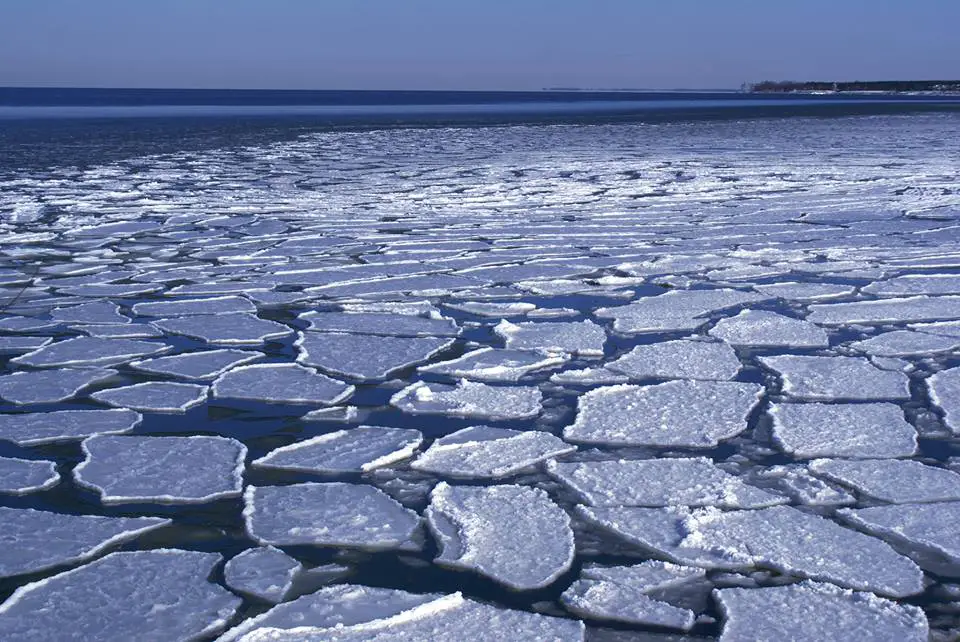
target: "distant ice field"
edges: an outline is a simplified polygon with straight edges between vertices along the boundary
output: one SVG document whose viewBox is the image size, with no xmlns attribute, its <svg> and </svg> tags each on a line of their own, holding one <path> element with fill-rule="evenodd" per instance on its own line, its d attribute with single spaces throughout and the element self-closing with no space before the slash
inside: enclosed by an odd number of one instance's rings
<svg viewBox="0 0 960 642">
<path fill-rule="evenodd" d="M 175 124 L 143 119 L 135 141 L 118 152 L 115 123 L 102 122 L 104 136 L 56 137 L 64 125 L 51 124 L 42 162 L 0 165 L 0 599 L 0 639 L 124 640 L 147 630 L 163 640 L 517 640 L 748 639 L 755 632 L 787 639 L 837 639 L 853 626 L 870 639 L 957 639 L 960 627 L 960 293 L 960 113 L 913 113 L 463 126 L 313 129 L 270 121 L 217 130 L 216 138 L 171 143 Z"/>
</svg>

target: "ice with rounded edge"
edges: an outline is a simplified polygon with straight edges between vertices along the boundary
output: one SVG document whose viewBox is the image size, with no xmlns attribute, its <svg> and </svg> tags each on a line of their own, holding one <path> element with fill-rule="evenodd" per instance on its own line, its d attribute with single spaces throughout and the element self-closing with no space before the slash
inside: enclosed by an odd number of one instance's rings
<svg viewBox="0 0 960 642">
<path fill-rule="evenodd" d="M 364 472 L 392 464 L 411 457 L 422 442 L 423 436 L 418 430 L 363 425 L 318 436 L 270 451 L 267 455 L 253 461 L 252 466 L 260 468 L 316 473 Z"/>
<path fill-rule="evenodd" d="M 42 571 L 65 564 L 72 564 L 90 559 L 110 547 L 133 539 L 142 534 L 169 524 L 171 520 L 153 517 L 127 518 L 64 514 L 28 509 L 0 507 L 0 521 L 3 525 L 5 547 L 0 548 L 0 577 L 9 577 Z"/>
<path fill-rule="evenodd" d="M 960 366 L 941 371 L 926 379 L 926 383 L 931 399 L 944 413 L 944 422 L 954 435 L 960 435 Z"/>
<path fill-rule="evenodd" d="M 787 503 L 788 499 L 768 492 L 745 483 L 739 478 L 724 471 L 706 457 L 692 458 L 668 458 L 641 460 L 617 460 L 574 462 L 548 462 L 546 469 L 549 475 L 562 483 L 576 493 L 581 501 L 592 506 L 635 506 L 658 507 L 675 505 L 698 506 L 715 506 L 725 508 L 761 508 Z"/>
<path fill-rule="evenodd" d="M 574 560 L 575 546 L 569 517 L 543 490 L 515 485 L 473 486 L 453 486 L 441 481 L 433 490 L 425 516 L 441 550 L 435 562 L 441 566 L 477 572 L 514 590 L 532 590 L 548 586 L 569 569 Z"/>
<path fill-rule="evenodd" d="M 677 379 L 730 380 L 736 376 L 742 365 L 734 350 L 727 343 L 690 340 L 674 340 L 637 346 L 627 353 L 615 360 L 604 365 L 609 370 L 627 375 L 632 380 L 652 378 Z"/>
<path fill-rule="evenodd" d="M 28 446 L 82 439 L 95 434 L 119 434 L 129 432 L 141 423 L 142 417 L 139 413 L 126 409 L 112 409 L 108 410 L 68 410 L 38 413 L 0 414 L 0 440 L 10 441 L 21 446 Z"/>
<path fill-rule="evenodd" d="M 228 561 L 224 568 L 224 582 L 234 591 L 274 604 L 286 601 L 296 579 L 304 569 L 302 564 L 274 546 L 249 548 Z"/>
<path fill-rule="evenodd" d="M 78 369 L 66 368 L 37 371 L 22 371 L 0 377 L 0 397 L 15 404 L 22 405 L 60 402 L 70 399 L 86 388 L 116 376 L 118 371 L 109 369 Z"/>
<path fill-rule="evenodd" d="M 870 460 L 819 459 L 809 463 L 809 469 L 814 473 L 854 489 L 861 493 L 885 502 L 896 503 L 922 503 L 952 501 L 960 501 L 960 474 L 947 469 L 930 466 L 914 460 L 896 460 L 890 459 Z"/>
<path fill-rule="evenodd" d="M 60 476 L 56 469 L 56 463 L 52 461 L 40 460 L 30 460 L 15 458 L 0 457 L 0 494 L 23 495 L 48 489 L 60 482 Z"/>
<path fill-rule="evenodd" d="M 906 457 L 915 454 L 917 447 L 917 432 L 905 419 L 902 410 L 898 405 L 887 403 L 853 404 L 786 403 L 773 405 L 770 411 L 773 421 L 773 440 L 779 448 L 792 456 L 807 459 L 823 457 L 844 457 L 865 459 Z"/>
<path fill-rule="evenodd" d="M 135 361 L 129 364 L 132 368 L 146 372 L 193 380 L 210 380 L 237 366 L 246 364 L 264 357 L 263 353 L 233 349 L 219 349 L 158 357 L 145 360 Z"/>
<path fill-rule="evenodd" d="M 235 368 L 217 378 L 212 385 L 213 398 L 249 400 L 277 403 L 332 405 L 348 399 L 354 392 L 354 387 L 343 382 L 333 379 L 297 364 L 254 364 Z"/>
<path fill-rule="evenodd" d="M 558 352 L 586 356 L 602 356 L 607 337 L 604 328 L 591 321 L 546 323 L 540 322 L 526 322 L 515 324 L 503 319 L 493 330 L 504 340 L 507 349 L 536 351 L 552 353 Z"/>
<path fill-rule="evenodd" d="M 928 642 L 929 626 L 923 610 L 916 606 L 904 605 L 864 592 L 858 592 L 808 580 L 797 584 L 760 588 L 731 588 L 714 590 L 714 596 L 725 618 L 719 642 L 755 642 L 759 640 L 801 640 L 813 642 L 833 642 L 840 639 L 849 642 Z"/>
<path fill-rule="evenodd" d="M 676 563 L 702 567 L 747 570 L 760 566 L 805 578 L 824 580 L 845 587 L 896 597 L 913 595 L 923 591 L 923 573 L 915 563 L 879 539 L 839 525 L 831 520 L 786 506 L 779 506 L 755 510 L 721 511 L 715 508 L 686 508 L 592 507 L 578 506 L 577 513 L 588 522 L 627 541 L 652 550 Z"/>
<path fill-rule="evenodd" d="M 240 606 L 242 600 L 207 579 L 221 559 L 220 554 L 168 549 L 113 553 L 84 566 L 22 586 L 0 606 L 0 637 L 6 642 L 34 642 L 55 635 L 59 639 L 127 642 L 131 640 L 198 640 L 217 633 L 224 628 Z"/>
<path fill-rule="evenodd" d="M 461 330 L 452 319 L 443 317 L 437 318 L 407 314 L 378 313 L 370 312 L 322 312 L 312 311 L 300 315 L 299 318 L 309 322 L 308 331 L 325 332 L 338 332 L 403 337 L 456 337 Z"/>
<path fill-rule="evenodd" d="M 780 355 L 769 357 L 760 357 L 759 361 L 766 367 L 780 374 L 783 380 L 783 391 L 786 395 L 800 399 L 821 400 L 849 399 L 864 400 L 910 399 L 909 378 L 904 373 L 879 369 L 863 357 L 792 355 Z"/>
<path fill-rule="evenodd" d="M 416 382 L 396 393 L 390 400 L 390 405 L 412 414 L 441 414 L 450 416 L 494 420 L 526 419 L 536 417 L 541 411 L 542 394 L 536 386 L 495 386 L 463 379 L 454 385 L 420 382 Z"/>
<path fill-rule="evenodd" d="M 52 367 L 78 365 L 113 365 L 144 356 L 158 354 L 171 350 L 171 346 L 162 343 L 112 338 L 107 339 L 86 336 L 67 339 L 46 345 L 34 351 L 12 359 L 11 362 L 21 365 L 46 368 Z"/>
<path fill-rule="evenodd" d="M 823 329 L 813 323 L 764 310 L 743 310 L 737 316 L 720 319 L 709 332 L 710 335 L 735 346 L 776 347 L 811 348 L 824 348 L 829 346 L 829 337 Z"/>
<path fill-rule="evenodd" d="M 222 296 L 217 297 L 194 299 L 184 299 L 136 303 L 132 309 L 133 313 L 139 316 L 158 317 L 180 317 L 198 315 L 215 315 L 237 313 L 251 313 L 256 312 L 256 306 L 246 298 L 238 296 Z"/>
<path fill-rule="evenodd" d="M 121 387 L 108 389 L 96 392 L 91 395 L 93 399 L 112 406 L 131 409 L 143 412 L 166 413 L 182 413 L 207 401 L 209 387 L 201 385 L 153 381 Z"/>
<path fill-rule="evenodd" d="M 176 318 L 162 319 L 151 322 L 157 327 L 169 333 L 182 335 L 202 340 L 212 344 L 233 345 L 261 345 L 269 340 L 282 338 L 294 333 L 293 329 L 280 323 L 262 319 L 250 313 L 232 313 L 234 314 L 188 316 Z"/>
<path fill-rule="evenodd" d="M 579 398 L 576 421 L 565 428 L 563 435 L 566 440 L 579 443 L 631 446 L 683 446 L 693 448 L 713 448 L 722 440 L 731 438 L 746 430 L 748 416 L 759 400 L 764 387 L 750 383 L 678 380 L 650 386 L 616 385 L 589 391 Z"/>
<path fill-rule="evenodd" d="M 233 439 L 213 436 L 164 437 L 98 435 L 87 438 L 82 444 L 85 459 L 72 471 L 76 483 L 96 491 L 104 504 L 141 503 L 195 504 L 241 496 L 244 466 L 247 449 L 243 444 Z"/>
<path fill-rule="evenodd" d="M 396 549 L 415 550 L 419 548 L 414 538 L 421 524 L 419 515 L 403 506 L 373 486 L 337 482 L 325 483 L 310 482 L 285 486 L 248 486 L 244 495 L 245 503 L 243 514 L 248 535 L 259 543 L 278 546 L 293 545 L 305 545 L 356 548 L 367 550 L 383 550 Z"/>
<path fill-rule="evenodd" d="M 440 362 L 420 367 L 418 372 L 474 380 L 496 382 L 515 382 L 530 373 L 561 365 L 570 359 L 568 355 L 555 353 L 549 354 L 528 352 L 524 351 L 483 347 L 452 360 Z"/>
<path fill-rule="evenodd" d="M 455 340 L 448 338 L 384 336 L 366 334 L 353 334 L 338 332 L 301 332 L 295 343 L 298 353 L 297 361 L 302 364 L 312 366 L 331 373 L 360 380 L 384 379 L 397 371 L 426 361 L 436 354 L 450 347 Z"/>
<path fill-rule="evenodd" d="M 568 444 L 550 433 L 535 430 L 521 431 L 485 426 L 471 426 L 437 439 L 427 450 L 411 463 L 411 469 L 458 478 L 493 479 L 505 477 L 526 469 L 550 458 L 574 452 L 576 447 Z"/>
</svg>

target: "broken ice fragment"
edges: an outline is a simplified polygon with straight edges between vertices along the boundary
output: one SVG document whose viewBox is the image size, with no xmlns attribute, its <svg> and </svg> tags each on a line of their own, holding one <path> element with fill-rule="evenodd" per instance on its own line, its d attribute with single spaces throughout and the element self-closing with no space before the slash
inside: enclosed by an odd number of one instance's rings
<svg viewBox="0 0 960 642">
<path fill-rule="evenodd" d="M 0 354 L 18 354 L 30 352 L 40 348 L 50 343 L 53 339 L 49 337 L 17 336 L 0 336 Z"/>
<path fill-rule="evenodd" d="M 903 323 L 907 322 L 949 320 L 960 318 L 960 296 L 946 296 L 940 297 L 916 296 L 903 298 L 810 305 L 808 321 L 819 324 L 835 326 L 857 324 Z"/>
<path fill-rule="evenodd" d="M 947 469 L 926 465 L 918 461 L 908 460 L 867 460 L 819 459 L 809 463 L 810 470 L 829 479 L 853 488 L 866 495 L 889 503 L 924 503 L 960 500 L 960 474 Z"/>
<path fill-rule="evenodd" d="M 252 314 L 244 313 L 217 315 L 201 315 L 176 318 L 162 319 L 153 322 L 154 325 L 169 333 L 182 335 L 202 340 L 212 344 L 233 345 L 261 345 L 267 341 L 284 337 L 294 333 L 292 328 L 276 322 L 262 319 Z"/>
<path fill-rule="evenodd" d="M 278 549 L 271 546 L 248 549 L 228 561 L 224 569 L 224 579 L 227 585 L 235 591 L 275 604 L 285 601 L 297 576 L 304 570 L 302 564 Z"/>
<path fill-rule="evenodd" d="M 435 354 L 451 346 L 454 339 L 381 336 L 329 332 L 319 333 L 307 332 L 300 334 L 295 344 L 299 353 L 297 359 L 299 363 L 316 367 L 327 372 L 361 380 L 383 379 L 396 371 L 426 361 Z"/>
<path fill-rule="evenodd" d="M 920 332 L 903 330 L 884 333 L 850 344 L 850 348 L 872 355 L 881 356 L 904 356 L 928 354 L 951 351 L 960 347 L 960 337 L 948 337 Z"/>
<path fill-rule="evenodd" d="M 404 337 L 456 337 L 459 333 L 459 329 L 454 321 L 448 318 L 435 318 L 405 314 L 370 313 L 354 312 L 345 313 L 331 312 L 316 312 L 312 311 L 300 315 L 300 319 L 307 320 L 310 324 L 307 330 L 321 332 L 337 332 Z"/>
<path fill-rule="evenodd" d="M 215 315 L 237 313 L 256 312 L 256 306 L 246 298 L 238 296 L 223 296 L 200 299 L 185 299 L 139 303 L 133 306 L 132 311 L 138 316 L 161 317 L 181 317 L 195 315 Z"/>
<path fill-rule="evenodd" d="M 224 498 L 237 497 L 241 494 L 244 463 L 247 451 L 244 445 L 233 439 L 212 436 L 166 437 L 97 435 L 86 439 L 82 445 L 86 459 L 72 471 L 76 482 L 97 492 L 103 504 L 139 503 L 154 502 L 176 504 L 204 503 Z"/>
<path fill-rule="evenodd" d="M 77 337 L 50 344 L 11 360 L 14 363 L 37 367 L 49 367 L 79 365 L 108 365 L 120 363 L 137 357 L 170 351 L 171 347 L 161 343 L 121 339 L 105 339 L 93 337 Z"/>
<path fill-rule="evenodd" d="M 85 388 L 108 379 L 116 375 L 118 371 L 106 369 L 73 369 L 68 368 L 37 371 L 22 371 L 0 377 L 0 397 L 16 404 L 30 404 L 55 403 L 72 398 Z"/>
<path fill-rule="evenodd" d="M 552 353 L 556 352 L 589 356 L 602 356 L 605 342 L 607 337 L 604 328 L 590 321 L 558 323 L 529 322 L 516 324 L 503 320 L 494 329 L 497 334 L 506 341 L 506 349 L 517 350 L 528 350 Z"/>
<path fill-rule="evenodd" d="M 453 486 L 441 481 L 431 492 L 431 502 L 425 514 L 432 532 L 440 544 L 441 551 L 435 562 L 443 566 L 478 572 L 514 590 L 531 590 L 547 586 L 570 568 L 575 554 L 574 540 L 569 517 L 543 490 L 513 485 L 477 487 Z"/>
<path fill-rule="evenodd" d="M 55 321 L 66 323 L 109 324 L 129 324 L 132 319 L 120 313 L 119 305 L 106 301 L 96 301 L 75 306 L 55 309 L 51 312 L 51 318 Z"/>
<path fill-rule="evenodd" d="M 0 414 L 0 439 L 10 441 L 22 446 L 28 446 L 65 441 L 78 440 L 94 434 L 118 434 L 128 432 L 140 424 L 142 417 L 138 412 L 122 409 L 109 410 L 71 410 L 37 413 Z"/>
<path fill-rule="evenodd" d="M 236 368 L 222 375 L 213 382 L 212 391 L 214 398 L 241 399 L 278 403 L 329 405 L 344 401 L 354 393 L 354 387 L 340 381 L 327 377 L 312 370 L 296 364 L 256 364 Z"/>
<path fill-rule="evenodd" d="M 686 340 L 676 340 L 637 346 L 627 353 L 603 367 L 627 375 L 633 379 L 657 378 L 676 379 L 729 380 L 736 376 L 742 365 L 734 350 L 726 343 Z"/>
<path fill-rule="evenodd" d="M 526 374 L 565 363 L 570 357 L 559 354 L 540 354 L 522 351 L 485 347 L 473 351 L 455 359 L 419 367 L 420 372 L 474 380 L 498 382 L 516 382 Z"/>
<path fill-rule="evenodd" d="M 949 574 L 954 577 L 960 564 L 960 531 L 956 528 L 960 517 L 960 501 L 931 503 L 878 506 L 859 509 L 842 509 L 837 513 L 841 518 L 871 534 L 886 539 L 902 548 L 925 553 L 932 553 L 950 564 Z M 933 568 L 934 571 L 944 572 L 942 568 Z"/>
<path fill-rule="evenodd" d="M 22 495 L 47 489 L 57 484 L 60 479 L 55 462 L 50 461 L 0 457 L 0 494 Z M 0 433 L 0 439 L 4 435 Z"/>
<path fill-rule="evenodd" d="M 932 402 L 941 408 L 944 414 L 944 421 L 948 428 L 955 434 L 960 434 L 960 366 L 936 373 L 927 379 L 926 383 Z"/>
<path fill-rule="evenodd" d="M 893 458 L 910 456 L 917 451 L 917 431 L 905 420 L 901 407 L 888 403 L 852 404 L 774 404 L 770 411 L 773 418 L 773 435 L 775 443 L 785 452 L 799 458 L 835 457 L 872 458 Z"/>
<path fill-rule="evenodd" d="M 396 393 L 390 400 L 391 405 L 411 414 L 442 414 L 451 416 L 492 420 L 528 419 L 537 416 L 541 410 L 542 395 L 539 389 L 531 386 L 513 387 L 494 386 L 461 379 L 456 385 L 417 382 Z"/>
<path fill-rule="evenodd" d="M 133 362 L 129 364 L 132 368 L 146 372 L 166 375 L 193 380 L 210 380 L 224 373 L 234 367 L 254 361 L 263 357 L 263 353 L 231 349 L 220 349 L 167 356 Z"/>
<path fill-rule="evenodd" d="M 779 373 L 783 379 L 783 393 L 801 399 L 850 399 L 867 400 L 910 399 L 908 376 L 900 372 L 881 370 L 862 357 L 782 355 L 769 357 L 760 357 L 759 361 L 765 366 Z"/>
<path fill-rule="evenodd" d="M 103 390 L 93 393 L 91 397 L 103 403 L 116 407 L 127 408 L 144 412 L 171 413 L 182 413 L 205 402 L 208 395 L 208 386 L 169 382 L 156 382 L 152 381 L 133 385 Z"/>
<path fill-rule="evenodd" d="M 781 315 L 774 312 L 762 310 L 743 310 L 736 316 L 722 319 L 709 331 L 710 335 L 736 346 L 815 348 L 829 347 L 829 337 L 823 329 L 813 323 Z"/>
<path fill-rule="evenodd" d="M 291 444 L 274 450 L 253 462 L 253 466 L 263 468 L 318 473 L 364 472 L 388 465 L 411 457 L 422 442 L 422 435 L 418 430 L 371 426 L 358 426 L 353 428 L 338 431 Z"/>
</svg>

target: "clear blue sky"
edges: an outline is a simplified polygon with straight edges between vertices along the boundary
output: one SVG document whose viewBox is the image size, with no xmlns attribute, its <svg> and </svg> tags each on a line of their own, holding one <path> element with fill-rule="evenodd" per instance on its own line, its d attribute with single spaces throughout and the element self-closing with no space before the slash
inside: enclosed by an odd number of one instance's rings
<svg viewBox="0 0 960 642">
<path fill-rule="evenodd" d="M 43 85 L 122 87 L 437 89 L 537 89 L 549 86 L 677 88 L 723 88 L 763 79 L 931 79 L 960 77 L 960 0 L 153 0 L 0 0 L 0 85 Z"/>
</svg>

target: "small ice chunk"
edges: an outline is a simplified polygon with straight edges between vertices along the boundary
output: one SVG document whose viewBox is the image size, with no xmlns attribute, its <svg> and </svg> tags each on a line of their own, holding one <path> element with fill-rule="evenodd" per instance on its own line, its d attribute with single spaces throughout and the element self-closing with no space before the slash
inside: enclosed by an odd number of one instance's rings
<svg viewBox="0 0 960 642">
<path fill-rule="evenodd" d="M 955 575 L 956 568 L 960 563 L 960 529 L 956 528 L 960 520 L 960 502 L 940 502 L 938 503 L 889 505 L 857 509 L 841 509 L 837 514 L 843 519 L 873 535 L 887 539 L 900 547 L 922 552 L 931 552 L 946 559 L 954 568 L 950 574 Z"/>
<path fill-rule="evenodd" d="M 248 487 L 245 493 L 245 507 L 243 513 L 248 535 L 260 544 L 282 545 L 304 545 L 346 547 L 369 550 L 416 549 L 413 538 L 421 523 L 419 515 L 403 506 L 373 486 L 335 482 L 331 483 L 304 483 L 285 486 Z"/>
<path fill-rule="evenodd" d="M 69 307 L 56 308 L 49 313 L 53 320 L 64 323 L 105 324 L 127 324 L 131 322 L 130 318 L 120 313 L 119 306 L 108 301 L 96 301 Z"/>
<path fill-rule="evenodd" d="M 52 341 L 52 337 L 16 336 L 0 336 L 0 354 L 20 354 L 30 352 L 38 349 L 48 344 Z"/>
<path fill-rule="evenodd" d="M 575 423 L 564 428 L 564 438 L 571 442 L 629 446 L 681 446 L 695 448 L 715 447 L 722 440 L 736 436 L 747 428 L 747 417 L 758 402 L 763 390 L 762 386 L 748 383 L 680 380 L 649 386 L 615 385 L 590 391 L 580 397 Z"/>
<path fill-rule="evenodd" d="M 279 403 L 330 405 L 346 400 L 354 393 L 354 387 L 296 364 L 255 364 L 236 368 L 222 375 L 213 382 L 212 391 L 214 398 L 241 399 Z"/>
<path fill-rule="evenodd" d="M 43 571 L 60 565 L 88 560 L 110 547 L 132 539 L 144 533 L 169 524 L 171 520 L 152 517 L 134 518 L 121 518 L 64 514 L 33 510 L 0 507 L 0 521 L 3 525 L 4 545 L 0 550 L 0 577 L 9 577 Z"/>
<path fill-rule="evenodd" d="M 233 349 L 219 349 L 188 353 L 131 362 L 129 367 L 149 373 L 165 375 L 192 380 L 209 380 L 217 377 L 234 367 L 252 362 L 263 357 L 263 353 Z"/>
<path fill-rule="evenodd" d="M 38 371 L 22 371 L 0 377 L 0 397 L 15 404 L 23 405 L 60 402 L 72 398 L 85 388 L 108 379 L 116 375 L 118 371 L 107 369 L 76 369 L 67 368 Z"/>
<path fill-rule="evenodd" d="M 419 372 L 474 380 L 498 382 L 515 382 L 529 373 L 563 364 L 570 358 L 565 354 L 540 354 L 523 351 L 484 347 L 470 352 L 458 358 L 451 360 L 420 367 Z"/>
<path fill-rule="evenodd" d="M 71 410 L 37 413 L 0 414 L 0 439 L 10 441 L 20 446 L 29 446 L 66 441 L 78 440 L 96 434 L 118 434 L 130 432 L 142 422 L 142 416 L 135 411 L 123 409 L 111 409 L 109 410 Z"/>
<path fill-rule="evenodd" d="M 277 322 L 261 319 L 255 315 L 244 313 L 217 315 L 201 315 L 177 318 L 163 319 L 153 322 L 156 326 L 169 333 L 182 335 L 202 340 L 212 344 L 233 345 L 260 345 L 269 340 L 278 339 L 294 333 L 292 328 Z"/>
<path fill-rule="evenodd" d="M 919 607 L 897 603 L 868 593 L 845 590 L 829 584 L 805 581 L 798 584 L 754 589 L 734 588 L 715 590 L 714 595 L 724 616 L 724 623 L 719 642 L 754 642 L 760 640 L 796 640 L 828 642 L 839 640 L 870 642 L 927 642 L 929 633 L 927 618 Z"/>
<path fill-rule="evenodd" d="M 240 495 L 242 490 L 244 463 L 247 451 L 243 444 L 233 439 L 213 436 L 166 437 L 97 435 L 87 439 L 81 444 L 86 458 L 72 472 L 77 483 L 98 493 L 103 504 L 142 503 L 196 504 Z"/>
<path fill-rule="evenodd" d="M 541 411 L 542 394 L 536 386 L 503 387 L 465 380 L 461 380 L 455 385 L 417 382 L 396 393 L 390 400 L 390 405 L 412 414 L 440 414 L 459 417 L 498 420 L 526 419 L 536 417 Z"/>
<path fill-rule="evenodd" d="M 473 426 L 455 432 L 437 440 L 410 465 L 412 469 L 458 478 L 491 479 L 502 478 L 551 458 L 576 451 L 576 447 L 569 445 L 550 433 L 535 430 L 521 431 L 484 426 Z"/>
<path fill-rule="evenodd" d="M 590 321 L 545 323 L 535 322 L 528 322 L 516 324 L 503 320 L 494 329 L 497 335 L 505 340 L 507 349 L 516 350 L 528 350 L 553 353 L 557 352 L 589 356 L 602 356 L 604 352 L 603 348 L 607 338 L 604 328 Z"/>
<path fill-rule="evenodd" d="M 611 385 L 615 384 L 626 383 L 630 381 L 630 377 L 603 367 L 596 368 L 587 368 L 562 371 L 551 375 L 549 381 L 559 385 Z"/>
<path fill-rule="evenodd" d="M 881 334 L 850 344 L 850 348 L 875 356 L 891 357 L 928 354 L 951 351 L 960 347 L 960 337 L 948 337 L 920 332 L 901 330 Z"/>
<path fill-rule="evenodd" d="M 0 494 L 22 495 L 45 490 L 54 486 L 61 480 L 56 470 L 56 463 L 51 461 L 0 457 Z M 5 436 L 0 432 L 0 439 Z"/>
<path fill-rule="evenodd" d="M 208 386 L 169 382 L 158 382 L 152 381 L 121 387 L 108 389 L 93 393 L 91 397 L 96 400 L 115 407 L 127 408 L 144 412 L 169 413 L 182 413 L 205 402 L 208 395 Z"/>
<path fill-rule="evenodd" d="M 547 473 L 575 492 L 583 503 L 593 506 L 639 506 L 656 507 L 676 505 L 699 506 L 715 506 L 725 508 L 760 508 L 786 503 L 787 498 L 772 494 L 743 482 L 740 478 L 723 471 L 707 458 L 668 458 L 644 460 L 615 460 L 560 463 L 553 461 L 547 463 Z"/>
<path fill-rule="evenodd" d="M 813 323 L 781 315 L 771 311 L 761 310 L 743 310 L 737 316 L 722 319 L 709 331 L 710 335 L 736 346 L 776 347 L 781 346 L 799 348 L 824 348 L 829 346 L 829 337 L 823 329 Z"/>
<path fill-rule="evenodd" d="M 917 446 L 917 432 L 904 418 L 902 409 L 898 405 L 887 403 L 853 404 L 788 403 L 773 405 L 770 412 L 773 418 L 773 438 L 779 448 L 795 457 L 808 459 L 820 457 L 887 458 L 907 457 L 915 454 Z"/>
<path fill-rule="evenodd" d="M 246 621 L 226 633 L 218 642 L 301 642 L 306 639 L 342 642 L 378 642 L 470 640 L 538 640 L 562 642 L 583 642 L 585 626 L 582 622 L 521 611 L 504 609 L 466 599 L 459 593 L 448 595 L 419 595 L 397 590 L 346 584 L 328 587 L 288 603 L 278 605 L 266 613 Z"/>
<path fill-rule="evenodd" d="M 224 569 L 224 579 L 228 587 L 237 592 L 274 604 L 285 601 L 297 577 L 303 570 L 303 565 L 280 550 L 271 546 L 247 549 L 227 562 Z"/>
<path fill-rule="evenodd" d="M 932 402 L 941 408 L 944 414 L 944 422 L 954 435 L 960 435 L 960 367 L 955 367 L 937 373 L 925 380 Z"/>
<path fill-rule="evenodd" d="M 812 472 L 850 487 L 868 496 L 890 503 L 924 503 L 960 500 L 960 474 L 947 469 L 926 465 L 918 461 L 885 459 L 855 461 L 839 459 L 819 459 L 810 463 L 809 467 Z"/>
<path fill-rule="evenodd" d="M 530 590 L 546 587 L 570 568 L 576 552 L 569 517 L 543 490 L 516 485 L 484 486 L 453 486 L 441 481 L 431 492 L 431 502 L 425 514 L 432 532 L 439 542 L 441 551 L 435 563 L 452 568 L 475 571 L 515 590 Z"/>
<path fill-rule="evenodd" d="M 76 337 L 47 345 L 36 350 L 11 360 L 13 363 L 36 367 L 49 367 L 83 365 L 112 365 L 143 356 L 156 354 L 168 351 L 172 348 L 162 343 L 121 339 L 105 339 L 93 337 Z"/>
<path fill-rule="evenodd" d="M 235 614 L 242 600 L 207 579 L 221 559 L 219 554 L 169 549 L 114 553 L 84 566 L 22 586 L 0 607 L 0 637 L 6 642 L 33 642 L 44 639 L 95 640 L 99 642 L 127 642 L 131 640 L 193 640 L 204 639 L 219 632 Z"/>
<path fill-rule="evenodd" d="M 274 450 L 251 463 L 254 467 L 315 473 L 364 472 L 410 458 L 422 442 L 423 436 L 418 430 L 373 426 L 358 426 L 353 428 L 338 431 L 291 444 Z"/>
<path fill-rule="evenodd" d="M 238 313 L 251 313 L 256 312 L 256 306 L 246 298 L 238 296 L 222 296 L 209 298 L 193 299 L 185 299 L 138 303 L 132 307 L 133 313 L 139 316 L 158 317 L 179 317 L 197 315 L 216 315 Z"/>
<path fill-rule="evenodd" d="M 781 355 L 769 357 L 760 357 L 759 361 L 766 367 L 779 373 L 783 379 L 783 392 L 789 396 L 801 399 L 824 400 L 851 399 L 864 400 L 910 399 L 909 378 L 902 372 L 888 371 L 878 368 L 865 358 L 859 357 L 792 355 Z"/>
<path fill-rule="evenodd" d="M 960 296 L 944 296 L 940 297 L 917 296 L 913 297 L 839 303 L 810 305 L 808 321 L 822 325 L 837 326 L 855 324 L 878 324 L 923 321 L 953 320 L 960 317 Z"/>
<path fill-rule="evenodd" d="M 505 303 L 491 302 L 464 302 L 456 304 L 450 303 L 445 305 L 452 309 L 478 316 L 485 317 L 509 317 L 522 316 L 536 309 L 536 305 L 532 303 L 522 302 L 509 302 Z"/>
<path fill-rule="evenodd" d="M 897 297 L 907 295 L 917 295 L 960 294 L 960 274 L 909 274 L 882 281 L 874 282 L 862 288 L 863 292 L 882 297 Z"/>
<path fill-rule="evenodd" d="M 729 380 L 736 376 L 742 365 L 734 350 L 727 343 L 684 340 L 676 340 L 636 346 L 629 352 L 604 366 L 610 370 L 628 375 L 632 379 L 660 378 L 673 379 Z"/>
<path fill-rule="evenodd" d="M 313 422 L 331 422 L 348 423 L 356 421 L 359 416 L 359 410 L 357 406 L 334 406 L 336 407 L 321 408 L 310 411 L 300 417 L 300 421 Z"/>
<path fill-rule="evenodd" d="M 299 353 L 297 359 L 299 363 L 316 367 L 324 371 L 360 380 L 384 379 L 397 371 L 423 362 L 452 345 L 455 340 L 448 338 L 430 338 L 383 336 L 329 332 L 317 333 L 300 333 L 295 345 Z"/>
<path fill-rule="evenodd" d="M 300 315 L 300 318 L 309 322 L 308 331 L 327 332 L 344 332 L 348 333 L 403 337 L 456 337 L 459 333 L 459 328 L 453 320 L 448 318 L 435 318 L 405 314 L 349 312 L 320 312 L 312 311 Z"/>
<path fill-rule="evenodd" d="M 673 562 L 708 568 L 743 570 L 761 566 L 800 577 L 825 580 L 842 586 L 897 597 L 916 594 L 923 590 L 923 573 L 914 563 L 880 540 L 839 525 L 828 519 L 785 506 L 751 510 L 721 511 L 715 508 L 689 508 L 589 507 L 579 506 L 576 511 L 587 521 L 630 542 L 655 551 Z"/>
<path fill-rule="evenodd" d="M 803 301 L 836 298 L 853 294 L 856 290 L 855 286 L 827 283 L 803 282 L 785 282 L 771 284 L 755 285 L 754 289 L 764 294 L 790 300 Z"/>
<path fill-rule="evenodd" d="M 778 465 L 759 470 L 755 475 L 759 479 L 772 483 L 773 487 L 789 496 L 792 500 L 801 505 L 818 506 L 826 506 L 849 505 L 856 503 L 856 499 L 853 495 L 814 476 L 802 464 L 792 464 L 788 465 Z"/>
</svg>

